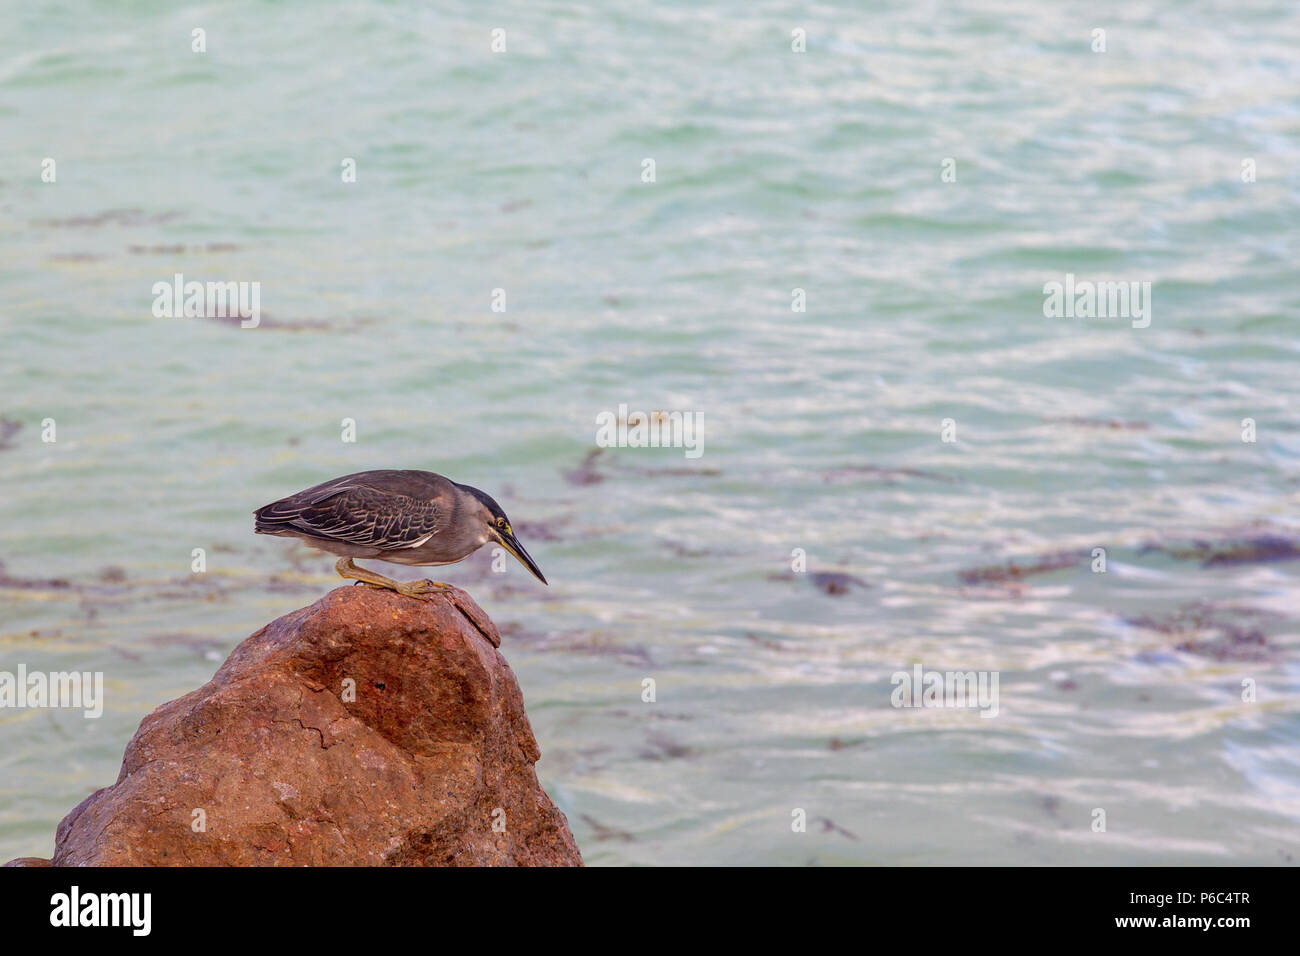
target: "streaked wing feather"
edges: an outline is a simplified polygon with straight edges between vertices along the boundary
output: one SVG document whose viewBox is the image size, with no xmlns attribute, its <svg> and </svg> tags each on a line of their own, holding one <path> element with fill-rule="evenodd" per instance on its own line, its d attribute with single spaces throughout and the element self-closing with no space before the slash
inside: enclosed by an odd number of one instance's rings
<svg viewBox="0 0 1300 956">
<path fill-rule="evenodd" d="M 383 549 L 397 549 L 417 546 L 439 531 L 441 515 L 437 502 L 418 499 L 365 487 L 345 487 L 300 505 L 288 523 L 316 536 L 346 541 L 358 545 Z"/>
</svg>

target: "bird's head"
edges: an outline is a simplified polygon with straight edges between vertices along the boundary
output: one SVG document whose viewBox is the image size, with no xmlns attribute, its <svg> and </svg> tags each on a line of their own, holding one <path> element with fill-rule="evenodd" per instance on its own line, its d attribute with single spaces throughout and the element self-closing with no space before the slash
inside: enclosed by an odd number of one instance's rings
<svg viewBox="0 0 1300 956">
<path fill-rule="evenodd" d="M 473 499 L 469 504 L 469 510 L 472 517 L 480 526 L 483 543 L 494 540 L 520 561 L 534 576 L 544 584 L 548 583 L 542 572 L 520 542 L 513 531 L 510 521 L 502 509 L 493 498 L 480 490 L 464 485 L 457 485 Z"/>
</svg>

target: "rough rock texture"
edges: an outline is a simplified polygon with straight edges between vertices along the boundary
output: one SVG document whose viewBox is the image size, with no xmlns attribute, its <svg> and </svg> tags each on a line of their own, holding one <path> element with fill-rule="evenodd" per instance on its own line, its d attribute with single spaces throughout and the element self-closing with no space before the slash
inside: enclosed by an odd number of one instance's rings
<svg viewBox="0 0 1300 956">
<path fill-rule="evenodd" d="M 146 716 L 127 749 L 118 782 L 81 802 L 59 825 L 53 865 L 582 865 L 566 819 L 540 787 L 533 767 L 540 755 L 515 677 L 499 652 L 498 630 L 466 593 L 457 590 L 422 601 L 359 585 L 336 589 L 313 605 L 280 618 L 242 642 L 208 684 Z M 355 700 L 348 699 L 348 681 L 355 682 Z"/>
</svg>

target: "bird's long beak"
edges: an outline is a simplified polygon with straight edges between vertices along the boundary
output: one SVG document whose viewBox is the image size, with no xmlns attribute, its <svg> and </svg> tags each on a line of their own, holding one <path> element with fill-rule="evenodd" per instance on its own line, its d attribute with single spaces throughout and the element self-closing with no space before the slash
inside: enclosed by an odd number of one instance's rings
<svg viewBox="0 0 1300 956">
<path fill-rule="evenodd" d="M 502 546 L 514 556 L 539 580 L 544 584 L 549 584 L 538 566 L 512 532 L 506 533 L 497 532 L 496 535 Z"/>
</svg>

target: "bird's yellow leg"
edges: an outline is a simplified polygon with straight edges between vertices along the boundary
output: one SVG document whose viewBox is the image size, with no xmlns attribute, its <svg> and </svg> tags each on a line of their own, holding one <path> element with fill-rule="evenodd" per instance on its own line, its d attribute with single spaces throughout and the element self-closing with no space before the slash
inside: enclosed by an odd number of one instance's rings
<svg viewBox="0 0 1300 956">
<path fill-rule="evenodd" d="M 426 579 L 406 582 L 401 582 L 378 573 L 355 565 L 352 558 L 341 558 L 336 564 L 336 571 L 343 578 L 358 581 L 377 588 L 393 590 L 405 596 L 416 598 L 429 594 L 450 589 L 452 585 Z"/>
</svg>

